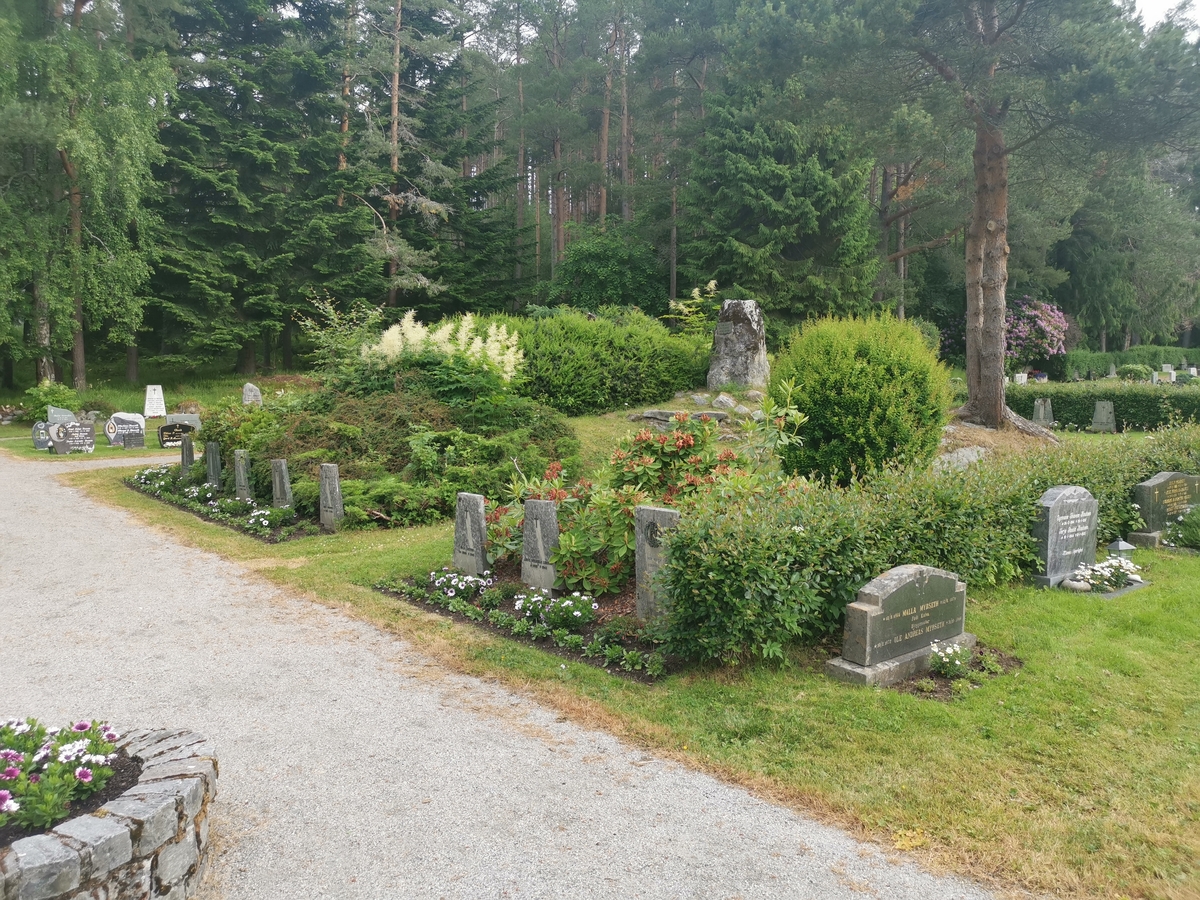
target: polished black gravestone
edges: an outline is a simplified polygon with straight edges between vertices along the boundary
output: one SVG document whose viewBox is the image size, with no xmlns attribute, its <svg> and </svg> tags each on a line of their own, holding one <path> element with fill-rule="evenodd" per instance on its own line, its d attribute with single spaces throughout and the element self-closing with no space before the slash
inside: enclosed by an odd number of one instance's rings
<svg viewBox="0 0 1200 900">
<path fill-rule="evenodd" d="M 1098 503 L 1086 488 L 1075 486 L 1057 486 L 1046 491 L 1039 500 L 1038 515 L 1034 528 L 1039 570 L 1033 579 L 1038 586 L 1055 587 L 1070 576 L 1080 564 L 1094 564 L 1096 559 L 1098 516 Z"/>
<path fill-rule="evenodd" d="M 124 450 L 137 449 L 144 449 L 146 445 L 144 432 L 131 432 L 122 435 L 122 446 Z"/>
<path fill-rule="evenodd" d="M 34 450 L 46 450 L 51 447 L 51 443 L 48 423 L 44 422 L 36 422 L 33 427 L 31 433 Z"/>
<path fill-rule="evenodd" d="M 181 448 L 184 434 L 194 434 L 195 428 L 189 423 L 173 423 L 159 426 L 158 435 L 160 446 L 165 449 L 170 448 Z"/>
<path fill-rule="evenodd" d="M 54 453 L 64 455 L 71 453 L 92 453 L 95 448 L 95 430 L 93 424 L 84 424 L 76 422 L 69 422 L 61 424 L 51 425 L 49 429 L 49 436 Z"/>
<path fill-rule="evenodd" d="M 120 445 L 125 446 L 125 436 L 134 433 L 144 435 L 145 431 L 145 419 L 142 415 L 121 412 L 117 412 L 112 415 L 105 424 L 104 432 L 110 446 Z"/>
</svg>

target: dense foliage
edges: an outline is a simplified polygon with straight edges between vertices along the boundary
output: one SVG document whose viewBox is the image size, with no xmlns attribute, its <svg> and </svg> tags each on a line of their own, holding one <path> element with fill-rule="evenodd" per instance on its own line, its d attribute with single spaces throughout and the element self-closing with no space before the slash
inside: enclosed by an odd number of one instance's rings
<svg viewBox="0 0 1200 900">
<path fill-rule="evenodd" d="M 1066 384 L 1047 383 L 1009 386 L 1008 401 L 1014 411 L 1025 417 L 1032 417 L 1035 399 L 1050 398 L 1054 418 L 1060 427 L 1088 428 L 1092 425 L 1096 401 L 1112 401 L 1117 429 L 1147 430 L 1162 427 L 1177 421 L 1200 421 L 1200 385 L 1149 384 L 1147 371 L 1145 381 L 1127 381 L 1114 379 Z"/>
</svg>

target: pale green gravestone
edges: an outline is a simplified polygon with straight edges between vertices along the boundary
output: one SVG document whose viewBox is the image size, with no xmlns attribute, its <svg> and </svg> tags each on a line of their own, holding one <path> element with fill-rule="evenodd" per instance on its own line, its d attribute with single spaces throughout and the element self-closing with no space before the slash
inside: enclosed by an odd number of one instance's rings
<svg viewBox="0 0 1200 900">
<path fill-rule="evenodd" d="M 1094 411 L 1093 421 L 1090 430 L 1094 432 L 1116 432 L 1114 405 L 1112 401 L 1096 401 Z"/>
<path fill-rule="evenodd" d="M 1051 400 L 1048 398 L 1040 398 L 1034 400 L 1034 412 L 1032 421 L 1036 424 L 1049 429 L 1053 423 L 1053 414 Z"/>
<path fill-rule="evenodd" d="M 453 556 L 452 561 L 454 568 L 469 575 L 480 576 L 488 569 L 486 520 L 485 515 L 485 499 L 482 495 L 463 492 L 457 494 Z"/>
<path fill-rule="evenodd" d="M 292 488 L 286 459 L 276 459 L 271 461 L 272 473 L 272 491 L 274 507 L 291 507 L 293 503 Z"/>
<path fill-rule="evenodd" d="M 336 530 L 340 522 L 344 517 L 344 505 L 340 487 L 339 470 L 337 464 L 321 464 L 320 471 L 320 491 L 319 510 L 321 527 L 325 530 L 331 532 Z"/>
<path fill-rule="evenodd" d="M 248 451 L 239 449 L 234 451 L 235 497 L 240 500 L 248 501 L 253 499 L 249 484 L 248 469 Z"/>
</svg>

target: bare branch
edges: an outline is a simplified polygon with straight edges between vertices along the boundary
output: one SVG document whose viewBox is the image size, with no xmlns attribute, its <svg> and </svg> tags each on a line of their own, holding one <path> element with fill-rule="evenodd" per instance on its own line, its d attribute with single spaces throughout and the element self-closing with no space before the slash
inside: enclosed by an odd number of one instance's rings
<svg viewBox="0 0 1200 900">
<path fill-rule="evenodd" d="M 894 262 L 913 254 L 940 247 L 946 244 L 962 231 L 962 226 L 960 226 L 935 239 L 921 244 L 909 246 L 904 249 L 891 254 L 886 259 L 887 262 Z"/>
</svg>

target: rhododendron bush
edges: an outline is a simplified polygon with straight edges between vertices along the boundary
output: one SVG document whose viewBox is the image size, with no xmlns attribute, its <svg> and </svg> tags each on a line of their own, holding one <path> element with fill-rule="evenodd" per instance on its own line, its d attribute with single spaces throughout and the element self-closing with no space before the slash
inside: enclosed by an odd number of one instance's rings
<svg viewBox="0 0 1200 900">
<path fill-rule="evenodd" d="M 1064 314 L 1055 304 L 1025 296 L 1010 304 L 1006 314 L 1006 357 L 1011 367 L 1018 368 L 1066 353 L 1065 340 L 1069 326 Z"/>
</svg>

